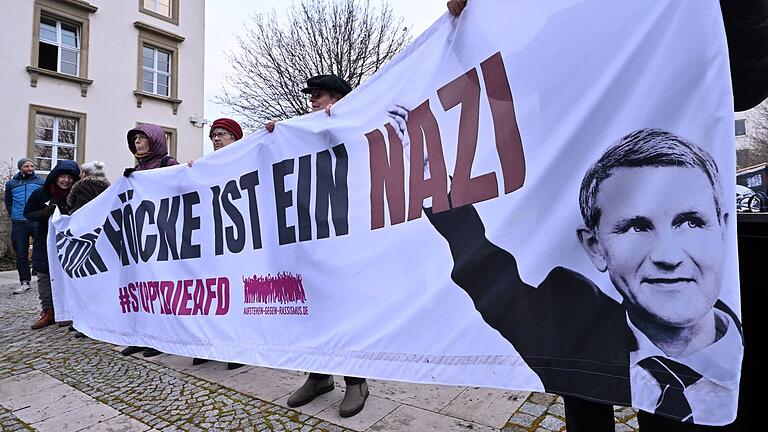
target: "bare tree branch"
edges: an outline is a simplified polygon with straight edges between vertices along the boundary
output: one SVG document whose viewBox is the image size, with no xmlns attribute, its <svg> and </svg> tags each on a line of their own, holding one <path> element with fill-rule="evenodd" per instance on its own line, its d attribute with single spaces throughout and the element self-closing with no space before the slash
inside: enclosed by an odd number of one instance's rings
<svg viewBox="0 0 768 432">
<path fill-rule="evenodd" d="M 768 101 L 765 101 L 747 113 L 747 138 L 748 146 L 737 151 L 737 167 L 742 168 L 768 162 Z"/>
<path fill-rule="evenodd" d="M 300 92 L 309 76 L 333 73 L 347 80 L 354 88 L 377 71 L 411 41 L 410 30 L 404 26 L 402 17 L 397 17 L 389 4 L 382 0 L 378 7 L 372 7 L 369 0 L 300 0 L 290 7 L 281 21 L 274 11 L 255 14 L 243 34 L 237 36 L 238 47 L 226 54 L 232 70 L 225 75 L 223 88 L 213 101 L 243 119 L 243 127 L 252 130 L 260 128 L 263 123 L 272 119 L 280 120 L 307 113 L 311 110 L 306 96 Z"/>
</svg>

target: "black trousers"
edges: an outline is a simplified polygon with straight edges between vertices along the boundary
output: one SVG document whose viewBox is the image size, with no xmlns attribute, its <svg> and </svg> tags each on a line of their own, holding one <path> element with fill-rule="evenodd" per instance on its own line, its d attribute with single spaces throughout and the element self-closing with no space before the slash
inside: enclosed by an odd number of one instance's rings
<svg viewBox="0 0 768 432">
<path fill-rule="evenodd" d="M 366 378 L 352 377 L 344 376 L 345 383 L 348 385 L 360 384 L 366 381 Z M 315 373 L 310 373 L 308 378 L 317 380 L 324 379 L 331 375 Z"/>
<path fill-rule="evenodd" d="M 566 431 L 571 432 L 615 432 L 615 423 L 612 405 L 594 402 L 571 396 L 564 396 L 566 419 Z M 718 427 L 704 426 L 681 422 L 661 416 L 649 413 L 641 410 L 638 414 L 639 432 L 690 432 L 723 431 L 730 430 L 728 426 Z"/>
</svg>

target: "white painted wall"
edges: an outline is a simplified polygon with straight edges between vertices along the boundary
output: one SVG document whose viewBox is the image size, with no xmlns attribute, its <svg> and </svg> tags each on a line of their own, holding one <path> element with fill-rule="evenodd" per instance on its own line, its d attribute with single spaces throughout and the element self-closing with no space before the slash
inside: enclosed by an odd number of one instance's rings
<svg viewBox="0 0 768 432">
<path fill-rule="evenodd" d="M 88 66 L 88 78 L 93 80 L 86 97 L 81 97 L 79 84 L 44 76 L 40 77 L 36 88 L 30 87 L 30 77 L 25 68 L 31 64 L 33 21 L 34 0 L 3 0 L 5 35 L 11 35 L 0 47 L 0 130 L 3 136 L 0 146 L 0 162 L 27 156 L 28 138 L 28 113 L 30 104 L 87 113 L 84 161 L 97 159 L 106 162 L 108 178 L 114 179 L 121 174 L 124 168 L 135 164 L 127 147 L 126 132 L 135 126 L 136 122 L 153 123 L 177 129 L 178 159 L 184 161 L 202 156 L 204 138 L 203 129 L 195 127 L 188 120 L 193 116 L 203 117 L 204 103 L 204 48 L 205 0 L 180 0 L 179 26 L 138 11 L 138 0 L 87 0 L 99 9 L 90 16 L 90 42 Z M 177 115 L 173 115 L 171 104 L 145 98 L 141 108 L 137 108 L 133 91 L 137 89 L 138 31 L 133 24 L 135 20 L 182 36 L 186 39 L 179 45 L 179 71 L 178 98 L 182 100 Z"/>
</svg>

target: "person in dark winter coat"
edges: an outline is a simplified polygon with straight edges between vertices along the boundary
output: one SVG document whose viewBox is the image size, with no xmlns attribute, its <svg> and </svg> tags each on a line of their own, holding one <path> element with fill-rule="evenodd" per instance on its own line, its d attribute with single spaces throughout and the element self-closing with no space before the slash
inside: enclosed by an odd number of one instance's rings
<svg viewBox="0 0 768 432">
<path fill-rule="evenodd" d="M 69 215 L 71 215 L 104 191 L 110 186 L 109 180 L 105 177 L 103 169 L 105 163 L 98 161 L 94 161 L 82 164 L 81 171 L 80 180 L 73 185 L 66 200 Z M 76 331 L 72 325 L 71 321 L 59 322 L 59 326 L 69 326 L 70 331 Z M 76 337 L 84 337 L 84 334 L 78 332 Z"/>
<path fill-rule="evenodd" d="M 70 215 L 95 198 L 110 186 L 110 182 L 104 176 L 86 175 L 73 185 L 69 194 L 66 200 Z"/>
<path fill-rule="evenodd" d="M 12 222 L 12 228 L 11 235 L 13 247 L 17 260 L 17 270 L 19 275 L 20 285 L 13 293 L 20 294 L 30 289 L 31 274 L 28 256 L 30 237 L 34 238 L 37 227 L 36 223 L 26 219 L 23 214 L 26 203 L 33 192 L 43 185 L 44 179 L 35 173 L 35 164 L 33 160 L 26 158 L 21 158 L 17 164 L 19 172 L 5 184 L 4 203 Z"/>
<path fill-rule="evenodd" d="M 125 170 L 124 174 L 127 178 L 133 172 L 178 165 L 178 161 L 168 154 L 167 145 L 165 139 L 165 132 L 161 127 L 153 124 L 142 124 L 127 132 L 127 141 L 129 149 L 136 159 L 137 165 L 133 168 L 129 168 Z"/>
<path fill-rule="evenodd" d="M 24 218 L 38 223 L 33 249 L 32 261 L 33 267 L 38 272 L 38 291 L 42 310 L 40 318 L 32 325 L 31 329 L 40 329 L 55 322 L 48 263 L 47 243 L 48 221 L 58 206 L 61 214 L 68 214 L 67 198 L 73 185 L 79 179 L 80 170 L 76 162 L 69 160 L 64 160 L 58 162 L 48 175 L 42 187 L 33 192 L 26 204 L 24 211 Z"/>
<path fill-rule="evenodd" d="M 141 171 L 165 167 L 179 164 L 179 162 L 168 154 L 165 138 L 165 133 L 161 127 L 153 124 L 142 124 L 133 129 L 129 130 L 127 134 L 127 141 L 129 149 L 136 159 L 137 163 L 134 168 L 127 168 L 124 172 L 124 177 L 129 177 L 135 171 Z M 152 357 L 161 354 L 161 352 L 153 348 L 134 346 L 128 346 L 120 352 L 124 355 L 131 355 L 143 351 L 143 357 Z"/>
</svg>

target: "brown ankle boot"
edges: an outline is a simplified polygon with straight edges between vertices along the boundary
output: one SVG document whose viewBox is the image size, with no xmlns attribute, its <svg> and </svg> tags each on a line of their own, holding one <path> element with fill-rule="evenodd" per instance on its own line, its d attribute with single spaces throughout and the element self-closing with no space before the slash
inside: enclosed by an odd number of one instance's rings
<svg viewBox="0 0 768 432">
<path fill-rule="evenodd" d="M 38 320 L 30 327 L 33 329 L 40 329 L 49 325 L 53 324 L 55 322 L 54 309 L 43 309 Z"/>
</svg>

